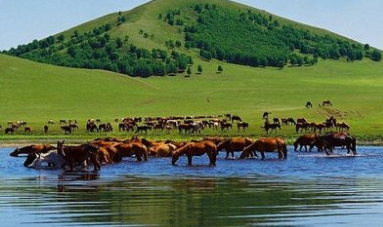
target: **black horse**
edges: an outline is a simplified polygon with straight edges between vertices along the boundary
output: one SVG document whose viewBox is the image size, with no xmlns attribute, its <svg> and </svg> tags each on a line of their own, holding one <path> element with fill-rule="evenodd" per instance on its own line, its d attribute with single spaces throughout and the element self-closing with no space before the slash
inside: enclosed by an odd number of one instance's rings
<svg viewBox="0 0 383 227">
<path fill-rule="evenodd" d="M 356 146 L 356 139 L 347 133 L 343 132 L 339 132 L 335 133 L 331 133 L 325 135 L 317 136 L 315 143 L 315 144 L 318 148 L 318 150 L 324 150 L 328 156 L 329 155 L 333 153 L 334 146 L 335 147 L 346 147 L 347 151 L 347 155 L 348 154 L 352 151 L 353 155 L 357 155 Z"/>
</svg>

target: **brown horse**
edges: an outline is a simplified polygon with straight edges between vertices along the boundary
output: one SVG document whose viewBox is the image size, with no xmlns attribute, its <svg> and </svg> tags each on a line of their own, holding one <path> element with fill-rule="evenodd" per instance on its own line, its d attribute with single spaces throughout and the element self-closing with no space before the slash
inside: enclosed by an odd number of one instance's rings
<svg viewBox="0 0 383 227">
<path fill-rule="evenodd" d="M 117 152 L 113 160 L 118 162 L 122 161 L 123 156 L 124 157 L 130 157 L 134 155 L 137 159 L 137 161 L 142 161 L 143 158 L 145 162 L 146 161 L 148 160 L 148 151 L 147 147 L 143 144 L 139 142 L 130 142 L 128 143 L 120 143 L 114 146 L 117 150 Z"/>
<path fill-rule="evenodd" d="M 299 151 L 302 151 L 303 145 L 305 149 L 306 152 L 307 150 L 307 146 L 310 146 L 309 151 L 311 151 L 315 144 L 316 139 L 317 135 L 314 133 L 311 134 L 303 135 L 298 138 L 294 143 L 294 151 L 297 151 L 299 145 L 300 147 Z"/>
<path fill-rule="evenodd" d="M 217 152 L 219 152 L 221 150 L 226 150 L 226 159 L 228 159 L 229 155 L 230 153 L 233 159 L 234 157 L 234 151 L 241 151 L 246 147 L 253 143 L 253 141 L 249 138 L 248 137 L 242 138 L 238 137 L 240 138 L 230 138 L 225 140 L 217 145 Z M 251 153 L 250 156 L 254 156 L 255 153 Z"/>
<path fill-rule="evenodd" d="M 356 147 L 356 139 L 347 133 L 345 132 L 339 132 L 335 133 L 331 133 L 325 135 L 317 136 L 315 143 L 315 144 L 318 148 L 318 150 L 324 150 L 328 156 L 329 155 L 333 153 L 334 146 L 335 147 L 346 147 L 347 151 L 347 155 L 348 154 L 352 151 L 354 156 L 355 155 L 357 154 Z"/>
<path fill-rule="evenodd" d="M 322 106 L 332 106 L 332 104 L 330 100 L 326 100 L 322 102 Z"/>
<path fill-rule="evenodd" d="M 101 169 L 101 165 L 99 161 L 99 155 L 98 146 L 95 146 L 89 143 L 76 146 L 64 146 L 65 141 L 59 142 L 61 141 L 58 141 L 57 146 L 58 153 L 62 156 L 65 161 L 66 164 L 69 165 L 71 171 L 73 171 L 74 165 L 78 163 L 85 162 L 89 160 L 93 165 L 94 167 L 94 171 L 100 170 Z"/>
<path fill-rule="evenodd" d="M 25 166 L 29 166 L 36 158 L 38 154 L 45 153 L 46 153 L 57 148 L 48 144 L 33 144 L 31 145 L 20 148 L 16 148 L 12 153 L 11 151 L 10 156 L 15 157 L 17 157 L 21 154 L 25 154 L 27 155 L 27 159 L 25 161 L 23 165 Z"/>
<path fill-rule="evenodd" d="M 150 156 L 161 157 L 171 157 L 173 152 L 174 151 L 178 148 L 173 144 L 169 143 L 159 143 L 155 145 L 150 147 L 148 152 Z"/>
<path fill-rule="evenodd" d="M 240 157 L 244 158 L 248 156 L 250 152 L 258 151 L 261 153 L 262 159 L 266 158 L 264 152 L 270 152 L 277 151 L 279 159 L 286 158 L 287 158 L 287 145 L 285 140 L 281 138 L 277 137 L 274 138 L 261 138 L 255 141 L 255 142 L 243 149 L 242 153 Z"/>
<path fill-rule="evenodd" d="M 264 126 L 260 128 L 264 128 L 266 132 L 267 135 L 269 133 L 269 129 L 271 134 L 274 130 L 276 134 L 277 130 L 276 132 L 277 128 L 281 129 L 281 125 L 278 123 L 271 123 L 265 122 Z"/>
<path fill-rule="evenodd" d="M 172 155 L 172 163 L 174 166 L 181 155 L 186 155 L 188 159 L 188 166 L 192 165 L 192 157 L 195 156 L 201 156 L 206 153 L 209 157 L 210 163 L 211 166 L 216 164 L 217 147 L 213 142 L 209 141 L 203 141 L 199 142 L 190 142 L 188 143 L 184 146 L 174 151 Z"/>
</svg>

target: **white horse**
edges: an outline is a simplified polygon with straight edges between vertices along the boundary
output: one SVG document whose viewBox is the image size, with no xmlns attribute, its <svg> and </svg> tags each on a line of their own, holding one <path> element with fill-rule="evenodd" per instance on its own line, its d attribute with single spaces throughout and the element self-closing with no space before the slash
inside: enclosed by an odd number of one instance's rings
<svg viewBox="0 0 383 227">
<path fill-rule="evenodd" d="M 37 156 L 35 159 L 28 167 L 34 168 L 38 169 L 47 167 L 52 168 L 62 168 L 62 167 L 65 163 L 65 161 L 61 155 L 59 154 L 58 154 L 57 150 L 52 150 L 46 153 L 36 154 Z M 43 166 L 43 163 L 47 163 L 47 166 Z"/>
</svg>

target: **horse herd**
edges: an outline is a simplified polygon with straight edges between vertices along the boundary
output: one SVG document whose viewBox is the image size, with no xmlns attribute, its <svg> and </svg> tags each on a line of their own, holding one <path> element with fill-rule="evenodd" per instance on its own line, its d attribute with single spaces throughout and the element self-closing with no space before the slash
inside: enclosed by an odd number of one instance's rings
<svg viewBox="0 0 383 227">
<path fill-rule="evenodd" d="M 171 164 L 175 165 L 181 156 L 186 156 L 188 161 L 188 165 L 192 165 L 192 160 L 193 156 L 201 156 L 205 154 L 209 157 L 209 165 L 216 165 L 217 156 L 220 151 L 226 151 L 226 159 L 231 158 L 235 158 L 234 152 L 242 152 L 237 159 L 254 158 L 259 158 L 257 151 L 261 155 L 260 159 L 265 159 L 265 152 L 278 152 L 278 159 L 286 159 L 288 155 L 287 143 L 285 139 L 278 137 L 263 137 L 254 140 L 248 137 L 207 137 L 197 141 L 182 141 L 180 142 L 168 140 L 164 141 L 152 141 L 134 136 L 131 139 L 123 140 L 116 138 L 99 138 L 80 145 L 66 145 L 64 141 L 58 141 L 56 146 L 48 144 L 34 144 L 20 148 L 16 148 L 9 156 L 18 157 L 22 154 L 26 155 L 24 166 L 36 168 L 61 168 L 73 170 L 79 166 L 86 166 L 93 165 L 95 171 L 100 170 L 102 165 L 117 163 L 121 162 L 125 157 L 130 157 L 134 158 L 138 161 L 148 161 L 150 157 L 154 157 L 171 158 Z M 357 154 L 356 149 L 356 139 L 349 134 L 344 132 L 337 132 L 324 135 L 318 135 L 314 133 L 300 136 L 294 143 L 294 151 L 300 151 L 304 148 L 309 152 L 316 146 L 318 151 L 324 151 L 329 156 L 335 147 L 342 147 L 347 149 L 347 153 Z"/>
</svg>

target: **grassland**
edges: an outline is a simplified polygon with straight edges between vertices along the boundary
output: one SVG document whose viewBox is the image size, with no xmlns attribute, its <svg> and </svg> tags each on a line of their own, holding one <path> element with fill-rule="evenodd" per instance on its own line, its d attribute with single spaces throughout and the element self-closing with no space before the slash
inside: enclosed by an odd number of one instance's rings
<svg viewBox="0 0 383 227">
<path fill-rule="evenodd" d="M 271 117 L 304 117 L 311 122 L 323 122 L 328 116 L 335 116 L 338 120 L 347 122 L 351 127 L 350 132 L 361 140 L 380 140 L 383 123 L 383 64 L 367 60 L 355 62 L 323 61 L 312 67 L 286 67 L 282 69 L 270 68 L 253 68 L 212 61 L 211 62 L 197 61 L 194 65 L 201 64 L 204 70 L 201 75 L 194 74 L 189 78 L 179 75 L 172 77 L 135 78 L 100 70 L 73 69 L 42 64 L 3 55 L 0 55 L 0 71 L 1 97 L 0 125 L 4 126 L 0 134 L 1 140 L 28 140 L 74 138 L 87 139 L 103 136 L 127 137 L 131 134 L 116 132 L 111 133 L 89 134 L 85 132 L 85 121 L 90 118 L 99 118 L 105 122 L 111 122 L 116 130 L 114 119 L 128 116 L 215 115 L 228 113 L 240 115 L 244 121 L 249 122 L 250 128 L 245 132 L 238 132 L 235 128 L 228 133 L 216 132 L 209 130 L 193 137 L 216 134 L 233 136 L 242 135 L 256 137 L 266 135 L 260 126 L 264 124 L 261 116 L 264 111 L 272 111 Z M 57 123 L 52 126 L 48 135 L 43 135 L 42 128 L 50 119 L 57 121 L 61 119 L 76 119 L 80 125 L 80 130 L 69 136 L 64 136 Z M 19 132 L 14 135 L 4 135 L 4 129 L 8 121 L 17 121 L 19 120 L 27 121 L 32 128 L 32 135 Z M 163 132 L 149 132 L 147 138 L 165 138 L 186 139 L 190 136 L 180 136 L 177 131 L 170 134 Z M 292 126 L 285 126 L 275 134 L 292 139 L 297 136 Z M 327 99 L 332 101 L 334 107 L 319 107 L 318 104 Z M 306 100 L 315 104 L 313 109 L 305 109 Z M 222 74 L 216 74 L 217 65 L 222 65 L 224 70 Z M 195 66 L 193 72 L 197 71 Z"/>
</svg>

